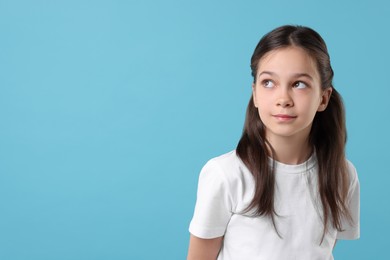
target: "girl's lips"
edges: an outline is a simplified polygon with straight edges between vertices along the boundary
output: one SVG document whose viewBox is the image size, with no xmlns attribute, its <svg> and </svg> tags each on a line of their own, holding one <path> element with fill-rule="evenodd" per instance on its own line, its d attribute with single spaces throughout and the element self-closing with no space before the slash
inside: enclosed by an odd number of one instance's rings
<svg viewBox="0 0 390 260">
<path fill-rule="evenodd" d="M 296 118 L 298 116 L 283 114 L 275 114 L 277 115 L 272 115 L 279 120 L 284 121 L 286 121 L 291 120 Z"/>
<path fill-rule="evenodd" d="M 290 115 L 284 114 L 278 114 L 274 115 L 274 117 L 287 118 L 296 118 L 297 116 Z"/>
</svg>

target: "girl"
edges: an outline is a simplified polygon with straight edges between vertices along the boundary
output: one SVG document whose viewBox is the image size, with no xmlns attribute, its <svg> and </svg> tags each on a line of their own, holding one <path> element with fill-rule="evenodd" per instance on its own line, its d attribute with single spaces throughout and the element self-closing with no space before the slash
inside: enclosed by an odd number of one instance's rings
<svg viewBox="0 0 390 260">
<path fill-rule="evenodd" d="M 343 103 L 339 94 L 332 85 L 333 73 L 326 45 L 320 35 L 310 28 L 298 26 L 282 26 L 265 35 L 258 44 L 251 59 L 251 65 L 253 80 L 251 97 L 248 106 L 243 133 L 236 150 L 213 159 L 206 164 L 200 173 L 197 200 L 194 215 L 189 228 L 191 234 L 188 256 L 188 260 L 250 260 L 254 259 L 281 260 L 297 259 L 302 260 L 333 260 L 332 251 L 337 239 L 359 239 L 359 184 L 355 168 L 345 157 L 346 132 Z"/>
</svg>

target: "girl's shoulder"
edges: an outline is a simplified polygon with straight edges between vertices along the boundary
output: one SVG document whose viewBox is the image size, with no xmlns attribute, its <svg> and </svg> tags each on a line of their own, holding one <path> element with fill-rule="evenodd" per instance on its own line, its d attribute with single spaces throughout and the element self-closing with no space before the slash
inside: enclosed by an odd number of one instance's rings
<svg viewBox="0 0 390 260">
<path fill-rule="evenodd" d="M 204 167 L 214 167 L 221 168 L 227 170 L 233 170 L 238 167 L 242 166 L 242 162 L 241 160 L 238 156 L 235 149 L 231 151 L 226 153 L 210 159 L 205 165 Z"/>
<path fill-rule="evenodd" d="M 358 176 L 357 171 L 355 167 L 352 162 L 347 159 L 346 161 L 347 163 L 347 168 L 349 176 L 350 184 L 350 185 L 359 184 Z"/>
<path fill-rule="evenodd" d="M 223 166 L 224 165 L 229 165 L 238 163 L 239 159 L 240 160 L 236 152 L 236 150 L 231 150 L 233 151 L 228 152 L 210 159 L 206 164 L 215 164 Z"/>
<path fill-rule="evenodd" d="M 208 175 L 213 175 L 218 178 L 221 178 L 229 182 L 241 180 L 243 176 L 251 175 L 249 171 L 241 160 L 238 156 L 235 150 L 229 152 L 213 158 L 208 161 L 204 166 L 202 170 L 203 175 L 207 174 Z"/>
</svg>

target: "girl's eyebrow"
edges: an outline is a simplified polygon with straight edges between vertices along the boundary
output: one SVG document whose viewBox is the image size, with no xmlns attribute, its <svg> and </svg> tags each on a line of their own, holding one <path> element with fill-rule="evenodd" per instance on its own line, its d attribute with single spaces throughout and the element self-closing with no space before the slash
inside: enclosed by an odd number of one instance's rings
<svg viewBox="0 0 390 260">
<path fill-rule="evenodd" d="M 259 77 L 264 74 L 268 74 L 272 76 L 276 74 L 275 73 L 268 71 L 262 71 L 264 72 L 260 72 L 258 75 Z"/>
<path fill-rule="evenodd" d="M 293 76 L 299 78 L 300 77 L 304 77 L 308 78 L 313 81 L 313 77 L 310 75 L 306 73 L 295 73 L 297 74 L 293 74 Z"/>
<path fill-rule="evenodd" d="M 313 77 L 309 74 L 305 73 L 294 73 L 296 74 L 292 74 L 292 77 L 296 78 L 305 77 L 311 80 L 312 81 L 313 81 Z M 269 71 L 263 71 L 259 73 L 258 77 L 259 77 L 264 74 L 267 74 L 271 76 L 275 76 L 276 74 L 276 73 Z"/>
</svg>

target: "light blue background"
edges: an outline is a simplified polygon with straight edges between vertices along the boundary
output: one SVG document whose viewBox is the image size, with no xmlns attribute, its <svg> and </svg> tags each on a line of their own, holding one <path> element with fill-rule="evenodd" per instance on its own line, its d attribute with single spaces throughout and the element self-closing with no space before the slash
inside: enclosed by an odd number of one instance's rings
<svg viewBox="0 0 390 260">
<path fill-rule="evenodd" d="M 188 226 L 194 207 L 198 174 L 203 164 L 210 158 L 234 149 L 241 133 L 251 82 L 249 62 L 253 50 L 261 36 L 277 26 L 285 24 L 302 24 L 317 29 L 327 42 L 335 72 L 335 85 L 344 97 L 347 109 L 349 137 L 348 156 L 358 169 L 361 185 L 361 239 L 357 241 L 340 241 L 335 250 L 335 259 L 389 259 L 388 249 L 390 226 L 390 173 L 385 164 L 389 162 L 389 116 L 390 6 L 384 1 L 208 1 L 152 0 L 134 1 L 34 1 L 0 0 L 0 260 L 84 259 L 185 259 L 188 242 Z"/>
</svg>

